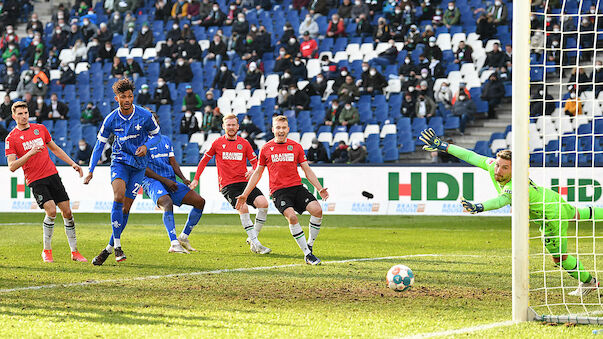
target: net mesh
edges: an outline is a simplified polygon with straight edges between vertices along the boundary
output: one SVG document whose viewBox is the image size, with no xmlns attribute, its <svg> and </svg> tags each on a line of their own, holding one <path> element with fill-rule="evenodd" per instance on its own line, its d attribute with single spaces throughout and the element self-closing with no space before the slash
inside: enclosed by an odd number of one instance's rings
<svg viewBox="0 0 603 339">
<path fill-rule="evenodd" d="M 588 273 L 599 281 L 603 264 L 603 232 L 596 226 L 603 226 L 603 221 L 596 222 L 592 208 L 603 208 L 601 196 L 601 183 L 603 179 L 603 114 L 600 105 L 603 101 L 603 53 L 598 51 L 603 45 L 603 0 L 560 0 L 533 4 L 531 16 L 530 105 L 530 177 L 533 181 L 530 186 L 530 307 L 540 315 L 552 315 L 548 320 L 596 319 L 603 316 L 602 298 L 596 290 L 585 296 L 568 295 L 579 287 L 579 281 L 571 273 L 585 281 Z M 571 258 L 577 259 L 584 269 L 570 267 L 573 262 Z M 553 256 L 563 260 L 560 264 L 554 264 Z M 580 209 L 584 213 L 575 213 Z"/>
</svg>

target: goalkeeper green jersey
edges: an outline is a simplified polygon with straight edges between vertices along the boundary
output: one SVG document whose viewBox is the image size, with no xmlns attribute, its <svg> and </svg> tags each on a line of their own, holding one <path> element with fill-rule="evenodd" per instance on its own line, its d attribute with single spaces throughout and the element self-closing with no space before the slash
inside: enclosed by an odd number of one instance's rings
<svg viewBox="0 0 603 339">
<path fill-rule="evenodd" d="M 546 188 L 537 185 L 530 179 L 529 186 L 530 219 L 540 225 L 546 219 L 550 221 L 553 220 L 573 219 L 575 215 L 575 208 L 569 204 L 556 192 Z M 460 159 L 465 161 L 470 164 L 482 168 L 488 172 L 495 188 L 498 193 L 498 197 L 486 201 L 482 203 L 485 211 L 498 209 L 511 204 L 512 198 L 512 180 L 503 185 L 496 181 L 494 174 L 496 159 L 485 157 L 460 147 L 453 145 L 449 145 L 448 152 Z"/>
</svg>

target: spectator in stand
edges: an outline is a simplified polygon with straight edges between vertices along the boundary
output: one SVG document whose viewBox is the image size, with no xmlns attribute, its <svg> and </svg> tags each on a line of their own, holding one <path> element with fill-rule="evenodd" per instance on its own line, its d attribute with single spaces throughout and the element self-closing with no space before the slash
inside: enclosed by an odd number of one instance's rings
<svg viewBox="0 0 603 339">
<path fill-rule="evenodd" d="M 212 7 L 212 11 L 208 14 L 208 16 L 204 18 L 201 24 L 201 25 L 206 27 L 215 26 L 222 26 L 226 17 L 226 16 L 220 9 L 219 5 L 215 2 Z"/>
<path fill-rule="evenodd" d="M 103 48 L 98 50 L 97 57 L 95 58 L 96 62 L 103 62 L 111 60 L 116 56 L 116 51 L 111 42 L 109 41 L 105 43 Z"/>
<path fill-rule="evenodd" d="M 433 99 L 426 95 L 422 93 L 418 95 L 417 100 L 415 104 L 415 117 L 420 118 L 430 118 L 435 115 L 437 106 Z"/>
<path fill-rule="evenodd" d="M 435 12 L 431 20 L 433 26 L 436 27 L 440 27 L 444 25 L 443 20 L 443 12 L 441 8 L 436 8 Z"/>
<path fill-rule="evenodd" d="M 555 103 L 553 102 L 554 98 L 548 93 L 545 94 L 544 90 L 541 86 L 531 98 L 530 107 L 530 117 L 538 117 L 543 115 L 543 114 L 547 115 L 551 115 L 555 110 Z"/>
<path fill-rule="evenodd" d="M 501 51 L 499 43 L 494 43 L 492 51 L 488 52 L 487 55 L 486 60 L 482 69 L 480 72 L 480 76 L 483 71 L 488 69 L 496 71 L 501 67 L 505 66 L 505 53 Z"/>
<path fill-rule="evenodd" d="M 374 65 L 376 64 L 382 67 L 386 67 L 390 65 L 395 64 L 398 54 L 398 50 L 393 39 L 388 40 L 388 48 L 384 51 L 380 53 L 377 57 L 371 60 L 371 64 Z"/>
<path fill-rule="evenodd" d="M 309 4 L 310 0 L 293 0 L 291 5 L 293 9 L 297 11 L 298 12 Z"/>
<path fill-rule="evenodd" d="M 265 25 L 260 25 L 259 30 L 257 31 L 255 40 L 258 46 L 258 54 L 263 56 L 263 54 L 268 52 L 273 53 L 271 33 L 267 32 Z"/>
<path fill-rule="evenodd" d="M 414 118 L 416 114 L 416 107 L 415 109 L 416 104 L 415 100 L 411 92 L 406 92 L 404 96 L 404 100 L 402 102 L 401 106 L 400 113 L 403 117 Z"/>
<path fill-rule="evenodd" d="M 582 115 L 583 113 L 583 109 L 582 105 L 581 100 L 576 94 L 575 90 L 572 89 L 570 92 L 570 96 L 566 101 L 564 107 L 564 111 L 565 115 L 572 116 Z"/>
<path fill-rule="evenodd" d="M 430 63 L 429 66 L 429 70 L 431 78 L 434 79 L 444 78 L 446 77 L 444 68 L 441 64 L 439 60 L 435 58 L 433 58 Z"/>
<path fill-rule="evenodd" d="M 309 109 L 310 102 L 310 98 L 305 92 L 298 89 L 296 84 L 292 84 L 289 88 L 289 94 L 288 99 L 286 105 L 287 108 L 292 109 L 298 112 Z"/>
<path fill-rule="evenodd" d="M 176 22 L 175 21 L 172 25 L 172 27 L 168 32 L 167 30 L 166 36 L 165 34 L 166 39 L 170 39 L 176 42 L 182 39 L 182 32 L 178 23 Z"/>
<path fill-rule="evenodd" d="M 473 117 L 476 112 L 475 102 L 463 92 L 459 94 L 458 99 L 454 103 L 452 109 L 452 113 L 456 116 L 460 117 L 460 126 L 459 130 L 462 136 L 464 134 L 466 129 L 467 123 L 473 120 Z"/>
<path fill-rule="evenodd" d="M 230 71 L 225 63 L 222 63 L 218 72 L 216 72 L 211 88 L 215 88 L 219 89 L 223 91 L 226 89 L 234 89 L 234 75 L 232 71 Z"/>
<path fill-rule="evenodd" d="M 231 25 L 236 21 L 237 17 L 238 14 L 242 12 L 241 9 L 238 8 L 236 3 L 231 3 L 229 6 L 229 10 L 225 13 L 226 17 L 225 18 L 224 25 Z"/>
<path fill-rule="evenodd" d="M 343 66 L 345 67 L 342 67 L 340 73 L 335 76 L 333 86 L 332 84 L 332 89 L 334 93 L 338 93 L 338 92 L 340 88 L 346 81 L 346 77 L 347 77 L 349 73 L 347 67 Z"/>
<path fill-rule="evenodd" d="M 10 67 L 7 67 L 5 75 L 3 76 L 0 90 L 4 91 L 8 94 L 13 91 L 16 91 L 19 84 L 19 74 L 14 71 L 14 67 L 12 66 L 8 66 Z"/>
<path fill-rule="evenodd" d="M 452 100 L 453 96 L 452 92 L 449 87 L 449 83 L 445 81 L 440 85 L 440 87 L 437 92 L 434 93 L 435 101 L 437 103 L 442 103 L 445 107 L 446 109 L 450 110 L 452 106 Z"/>
<path fill-rule="evenodd" d="M 381 42 L 385 42 L 389 41 L 392 37 L 390 30 L 390 28 L 387 24 L 385 18 L 381 17 L 378 20 L 378 25 L 374 28 L 373 38 L 376 43 Z"/>
<path fill-rule="evenodd" d="M 189 136 L 189 137 L 193 134 L 200 131 L 199 124 L 197 119 L 191 110 L 187 110 L 182 118 L 180 122 L 180 134 L 185 134 Z"/>
<path fill-rule="evenodd" d="M 472 63 L 473 61 L 472 56 L 473 50 L 471 46 L 466 44 L 465 41 L 460 41 L 457 49 L 455 53 L 455 58 L 454 63 L 460 64 L 461 65 L 465 63 Z"/>
<path fill-rule="evenodd" d="M 108 28 L 107 24 L 103 22 L 104 23 L 100 23 L 98 31 L 97 31 L 95 36 L 99 41 L 102 45 L 103 44 L 108 41 L 112 41 L 113 35 L 111 31 Z"/>
<path fill-rule="evenodd" d="M 184 59 L 185 59 L 190 63 L 201 60 L 202 52 L 201 48 L 196 39 L 192 38 L 188 40 L 188 43 L 184 43 L 181 54 Z"/>
<path fill-rule="evenodd" d="M 59 20 L 68 20 L 70 16 L 70 13 L 63 3 L 59 3 L 58 7 L 56 11 L 53 15 L 51 19 L 53 23 L 53 24 L 57 24 Z"/>
<path fill-rule="evenodd" d="M 603 63 L 601 60 L 597 60 L 595 64 L 594 70 L 592 76 L 594 80 L 595 86 L 595 95 L 597 98 L 599 94 L 603 89 Z"/>
<path fill-rule="evenodd" d="M 506 44 L 505 47 L 505 63 L 506 67 L 510 72 L 512 68 L 512 45 L 510 44 Z"/>
<path fill-rule="evenodd" d="M 252 140 L 253 139 L 257 137 L 257 136 L 262 134 L 263 133 L 253 122 L 250 116 L 249 115 L 245 115 L 243 120 L 242 121 L 240 126 L 240 130 L 246 132 Z"/>
<path fill-rule="evenodd" d="M 433 36 L 429 38 L 428 46 L 424 49 L 424 53 L 427 59 L 430 60 L 434 59 L 441 60 L 443 55 L 442 51 L 439 46 L 436 45 L 436 40 L 437 40 L 435 36 Z"/>
<path fill-rule="evenodd" d="M 296 80 L 296 81 L 300 81 L 307 80 L 308 76 L 307 73 L 307 69 L 305 65 L 301 60 L 300 56 L 296 56 L 292 66 L 290 68 L 292 78 Z"/>
<path fill-rule="evenodd" d="M 361 145 L 359 141 L 355 139 L 352 143 L 351 147 L 349 150 L 349 157 L 350 163 L 354 164 L 357 163 L 365 163 L 366 161 L 367 155 L 367 151 L 365 147 Z"/>
<path fill-rule="evenodd" d="M 351 13 L 353 6 L 353 5 L 350 0 L 343 0 L 341 4 L 340 3 L 338 8 L 337 13 L 342 19 L 346 20 L 350 18 L 351 18 Z"/>
<path fill-rule="evenodd" d="M 140 65 L 137 61 L 135 61 L 133 56 L 129 55 L 128 55 L 126 60 L 126 64 L 124 66 L 124 75 L 136 81 L 139 77 L 144 76 L 144 73 Z"/>
<path fill-rule="evenodd" d="M 332 159 L 333 163 L 346 163 L 350 160 L 349 159 L 348 147 L 343 140 L 341 140 L 332 155 Z"/>
<path fill-rule="evenodd" d="M 494 3 L 486 8 L 479 8 L 474 11 L 474 15 L 482 11 L 492 23 L 496 25 L 503 25 L 507 23 L 507 18 L 508 14 L 506 5 L 500 0 L 495 0 Z"/>
<path fill-rule="evenodd" d="M 194 92 L 191 85 L 186 85 L 185 89 L 186 93 L 182 101 L 182 112 L 189 111 L 193 112 L 197 111 L 201 111 L 203 104 L 203 102 L 199 95 Z"/>
<path fill-rule="evenodd" d="M 43 111 L 44 117 L 50 120 L 66 120 L 69 111 L 69 107 L 64 103 L 58 100 L 58 97 L 56 93 L 52 93 L 51 98 L 50 105 L 47 106 L 46 110 Z"/>
<path fill-rule="evenodd" d="M 388 83 L 384 76 L 380 73 L 379 73 L 375 67 L 371 67 L 368 72 L 365 78 L 363 73 L 362 83 L 362 87 L 361 91 L 365 92 L 360 94 L 367 94 L 373 96 L 373 97 L 378 94 L 383 94 L 384 88 L 388 86 Z"/>
<path fill-rule="evenodd" d="M 213 110 L 205 113 L 203 119 L 202 125 L 201 127 L 203 131 L 207 133 L 214 132 L 218 133 L 222 131 L 222 115 L 218 107 Z"/>
<path fill-rule="evenodd" d="M 309 164 L 322 163 L 326 163 L 330 162 L 325 147 L 319 142 L 317 138 L 313 138 L 311 142 L 311 146 L 307 151 L 307 160 Z"/>
<path fill-rule="evenodd" d="M 499 79 L 496 73 L 492 73 L 490 76 L 488 81 L 483 85 L 482 90 L 481 99 L 488 102 L 488 119 L 496 119 L 496 109 L 505 95 L 505 91 L 504 84 Z"/>
<path fill-rule="evenodd" d="M 338 66 L 337 64 L 330 60 L 328 55 L 323 55 L 321 58 L 321 71 L 327 80 L 332 80 L 336 79 L 339 75 Z"/>
<path fill-rule="evenodd" d="M 206 65 L 209 60 L 215 60 L 215 65 L 220 65 L 223 59 L 227 59 L 226 48 L 226 44 L 222 40 L 222 36 L 215 34 L 209 48 L 207 54 L 203 60 L 203 64 Z"/>
<path fill-rule="evenodd" d="M 33 67 L 33 73 L 32 81 L 34 84 L 34 89 L 31 94 L 45 96 L 49 85 L 50 81 L 47 75 L 42 68 L 41 61 Z"/>
<path fill-rule="evenodd" d="M 246 89 L 259 89 L 260 87 L 260 83 L 262 75 L 262 73 L 255 62 L 251 62 L 248 67 L 248 70 L 245 75 L 244 85 Z"/>
<path fill-rule="evenodd" d="M 85 109 L 81 112 L 80 121 L 82 125 L 90 124 L 91 125 L 98 126 L 99 123 L 103 121 L 103 118 L 99 109 L 95 106 L 93 102 L 88 102 Z"/>
<path fill-rule="evenodd" d="M 134 44 L 137 39 L 138 34 L 135 30 L 135 22 L 134 24 L 133 22 L 128 24 L 125 32 L 123 36 L 123 43 L 124 47 L 132 46 Z"/>
<path fill-rule="evenodd" d="M 46 66 L 51 69 L 56 69 L 58 68 L 60 64 L 60 60 L 57 51 L 51 50 L 50 49 L 48 58 L 46 62 Z M 77 58 L 80 54 L 76 54 L 76 62 L 79 62 Z M 78 45 L 78 49 L 75 50 L 75 52 L 79 52 L 80 50 Z M 84 53 L 83 56 L 86 56 L 86 53 Z M 89 59 L 94 61 L 94 58 Z"/>
<path fill-rule="evenodd" d="M 114 12 L 111 16 L 111 18 L 108 23 L 108 27 L 110 31 L 114 34 L 122 34 L 123 32 L 123 20 L 119 12 Z"/>
<path fill-rule="evenodd" d="M 69 38 L 68 33 L 64 31 L 61 27 L 55 27 L 55 29 L 50 41 L 50 46 L 54 49 L 59 51 L 68 47 L 69 42 Z"/>
<path fill-rule="evenodd" d="M 572 86 L 577 86 L 577 95 L 579 96 L 585 91 L 592 91 L 592 78 L 587 75 L 585 71 L 585 67 L 573 67 L 571 75 L 568 81 L 571 84 L 576 84 Z"/>
<path fill-rule="evenodd" d="M 442 22 L 449 30 L 451 26 L 456 25 L 460 25 L 461 23 L 461 15 L 460 10 L 456 7 L 455 2 L 451 1 L 450 1 L 447 8 L 444 12 L 442 16 Z"/>
<path fill-rule="evenodd" d="M 476 24 L 477 24 L 476 28 L 476 32 L 480 37 L 480 38 L 484 43 L 493 38 L 497 33 L 496 26 L 491 18 L 486 15 L 486 13 L 482 13 L 478 18 Z"/>
<path fill-rule="evenodd" d="M 159 57 L 166 58 L 174 58 L 174 59 L 178 57 L 178 48 L 176 44 L 174 44 L 174 42 L 171 38 L 166 41 L 166 43 L 162 44 L 161 48 L 158 54 Z"/>
<path fill-rule="evenodd" d="M 8 44 L 13 43 L 17 45 L 19 44 L 19 38 L 17 34 L 15 33 L 12 25 L 7 25 L 9 26 L 6 26 L 5 34 L 0 41 L 0 47 L 1 49 L 5 49 L 8 45 Z"/>
<path fill-rule="evenodd" d="M 279 54 L 276 59 L 274 65 L 273 72 L 277 74 L 281 74 L 286 70 L 290 68 L 292 64 L 292 57 L 291 55 L 287 53 L 286 49 L 284 47 L 280 47 L 279 52 Z"/>
<path fill-rule="evenodd" d="M 413 64 L 412 60 L 408 54 L 404 59 L 403 63 L 401 63 L 399 70 L 399 74 L 401 78 L 402 81 L 405 81 L 411 76 L 410 73 L 415 71 L 416 67 L 417 66 Z"/>
<path fill-rule="evenodd" d="M 171 18 L 175 20 L 179 20 L 185 18 L 187 15 L 187 11 L 189 4 L 187 1 L 183 0 L 178 0 L 174 2 L 174 3 L 171 10 Z"/>
<path fill-rule="evenodd" d="M 298 54 L 300 50 L 300 44 L 295 36 L 293 36 L 289 38 L 287 45 L 284 46 L 286 50 L 288 55 L 294 56 Z"/>
<path fill-rule="evenodd" d="M 250 30 L 249 23 L 246 19 L 245 15 L 242 11 L 237 14 L 237 20 L 232 23 L 232 30 L 233 32 L 237 32 L 240 36 L 242 36 L 246 35 L 249 31 Z"/>
<path fill-rule="evenodd" d="M 20 54 L 19 50 L 14 43 L 10 43 L 6 49 L 4 51 L 2 55 L 2 58 L 5 63 L 10 60 L 13 63 L 17 63 L 19 60 Z"/>
<path fill-rule="evenodd" d="M 92 148 L 84 139 L 80 139 L 78 145 L 78 151 L 77 151 L 75 159 L 74 159 L 77 164 L 81 166 L 88 165 L 92 154 Z"/>
<path fill-rule="evenodd" d="M 32 99 L 34 109 L 33 110 L 33 117 L 35 117 L 35 122 L 40 123 L 48 119 L 48 117 L 46 112 L 48 112 L 48 105 L 44 102 L 44 98 L 42 96 L 38 96 L 34 102 Z"/>
<path fill-rule="evenodd" d="M 368 18 L 370 15 L 370 11 L 368 6 L 364 1 L 360 0 L 355 0 L 353 6 L 351 10 L 350 17 L 357 23 L 359 22 L 361 14 L 365 14 L 363 15 Z"/>
<path fill-rule="evenodd" d="M 345 25 L 343 19 L 340 19 L 339 15 L 337 14 L 333 14 L 331 19 L 328 24 L 327 31 L 327 37 L 337 38 L 346 36 L 345 29 Z"/>
<path fill-rule="evenodd" d="M 6 127 L 12 119 L 12 113 L 11 108 L 13 103 L 11 99 L 9 94 L 5 94 L 3 103 L 0 106 L 0 122 L 6 122 Z"/>
<path fill-rule="evenodd" d="M 431 4 L 431 0 L 425 0 L 420 2 L 420 6 L 422 9 L 422 13 L 421 17 L 418 18 L 418 21 L 428 21 L 432 19 L 435 14 L 435 4 Z"/>
<path fill-rule="evenodd" d="M 201 17 L 201 5 L 199 1 L 200 0 L 193 0 L 191 1 L 189 0 L 189 5 L 187 9 L 187 13 L 186 18 L 189 22 L 193 23 L 198 21 Z"/>
<path fill-rule="evenodd" d="M 191 82 L 193 78 L 193 73 L 190 64 L 185 60 L 182 57 L 178 58 L 177 63 L 175 69 L 175 83 L 177 84 L 185 82 L 186 83 Z"/>
<path fill-rule="evenodd" d="M 307 14 L 304 20 L 300 25 L 298 31 L 301 32 L 308 32 L 311 39 L 312 40 L 318 37 L 319 32 L 319 28 L 317 23 L 316 22 L 313 18 L 311 14 Z"/>
<path fill-rule="evenodd" d="M 120 79 L 122 78 L 125 71 L 125 67 L 123 63 L 121 61 L 119 57 L 116 56 L 113 58 L 113 62 L 111 70 L 111 75 L 113 78 Z"/>
<path fill-rule="evenodd" d="M 337 92 L 340 101 L 351 102 L 355 100 L 360 96 L 360 90 L 356 85 L 352 76 L 346 74 L 345 81 L 339 88 Z"/>
<path fill-rule="evenodd" d="M 145 22 L 137 35 L 136 39 L 134 42 L 132 47 L 136 48 L 140 48 L 144 49 L 154 47 L 154 39 L 152 31 L 148 28 L 148 23 Z"/>
<path fill-rule="evenodd" d="M 339 117 L 343 107 L 343 105 L 340 106 L 339 102 L 340 101 L 336 98 L 331 101 L 331 103 L 330 107 L 327 107 L 325 117 L 324 125 L 329 126 L 337 126 L 339 123 Z"/>
<path fill-rule="evenodd" d="M 174 82 L 175 80 L 176 75 L 175 68 L 173 67 L 171 58 L 165 58 L 163 64 L 160 69 L 159 77 L 166 81 L 167 82 Z"/>
<path fill-rule="evenodd" d="M 204 107 L 204 108 L 208 108 L 208 107 L 213 110 L 214 109 L 217 107 L 217 101 L 214 97 L 213 91 L 209 90 L 205 93 L 205 99 L 203 103 Z"/>
<path fill-rule="evenodd" d="M 318 46 L 317 42 L 313 39 L 311 37 L 309 32 L 306 30 L 303 34 L 303 41 L 300 46 L 300 50 L 302 57 L 306 59 L 313 58 L 317 58 L 318 56 Z"/>
<path fill-rule="evenodd" d="M 327 83 L 323 75 L 319 73 L 315 78 L 313 81 L 311 81 L 307 88 L 308 90 L 308 94 L 311 96 L 317 95 L 318 96 L 324 96 L 325 90 L 326 92 Z"/>
<path fill-rule="evenodd" d="M 459 83 L 459 87 L 458 91 L 454 95 L 451 103 L 454 105 L 458 97 L 462 94 L 463 94 L 469 99 L 471 99 L 471 95 L 469 91 L 466 87 L 466 85 L 464 82 L 460 82 L 462 83 Z"/>
<path fill-rule="evenodd" d="M 323 16 L 327 16 L 329 11 L 329 4 L 327 0 L 310 0 L 307 7 L 309 11 L 309 14 L 313 15 L 315 17 Z"/>
<path fill-rule="evenodd" d="M 357 22 L 356 30 L 356 34 L 363 38 L 373 36 L 374 30 L 369 19 L 368 19 L 366 15 L 362 14 L 361 14 Z"/>
<path fill-rule="evenodd" d="M 43 35 L 44 30 L 44 26 L 42 22 L 38 19 L 38 15 L 35 12 L 31 14 L 31 17 L 27 24 L 26 29 L 26 30 L 30 30 L 38 32 Z"/>
<path fill-rule="evenodd" d="M 149 92 L 149 87 L 147 84 L 143 84 L 137 95 L 136 102 L 139 106 L 146 106 L 152 104 L 153 101 Z"/>
<path fill-rule="evenodd" d="M 427 45 L 430 41 L 431 36 L 432 37 L 436 37 L 436 41 L 435 39 L 434 42 L 437 42 L 437 38 L 434 31 L 433 32 L 433 27 L 430 25 L 426 25 L 425 28 L 424 32 L 421 34 L 421 38 L 420 41 L 425 44 Z"/>
<path fill-rule="evenodd" d="M 123 20 L 123 27 L 122 32 L 123 30 L 123 35 L 125 36 L 127 32 L 130 32 L 130 28 L 133 28 L 134 30 L 136 23 L 136 19 L 132 13 L 127 11 Z M 130 25 L 133 24 L 135 25 Z"/>
<path fill-rule="evenodd" d="M 155 90 L 152 103 L 158 106 L 163 105 L 170 105 L 174 102 L 172 100 L 170 91 L 163 78 L 159 77 L 157 81 L 157 86 Z"/>
<path fill-rule="evenodd" d="M 31 71 L 25 71 L 21 74 L 19 83 L 16 90 L 18 97 L 23 97 L 27 92 L 31 97 L 31 93 L 34 91 L 35 85 L 32 80 L 33 76 Z"/>
<path fill-rule="evenodd" d="M 64 88 L 66 84 L 67 85 L 75 85 L 76 83 L 76 76 L 74 71 L 70 68 L 68 64 L 62 64 L 61 67 L 61 74 L 59 79 L 56 83 Z"/>
<path fill-rule="evenodd" d="M 168 5 L 167 0 L 156 0 L 154 5 L 155 9 L 154 20 L 166 22 L 169 18 L 171 15 L 171 9 Z"/>
<path fill-rule="evenodd" d="M 83 36 L 86 43 L 90 41 L 93 36 L 97 33 L 98 29 L 98 28 L 95 23 L 90 22 L 90 18 L 83 18 L 82 23 L 81 32 Z"/>
<path fill-rule="evenodd" d="M 351 102 L 347 101 L 344 106 L 339 115 L 339 124 L 347 127 L 352 126 L 360 122 L 358 109 L 353 106 Z"/>
</svg>

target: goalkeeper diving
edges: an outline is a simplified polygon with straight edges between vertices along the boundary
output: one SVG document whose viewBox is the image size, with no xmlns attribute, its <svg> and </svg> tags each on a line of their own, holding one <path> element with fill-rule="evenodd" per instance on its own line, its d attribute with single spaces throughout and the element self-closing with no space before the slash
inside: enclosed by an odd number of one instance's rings
<svg viewBox="0 0 603 339">
<path fill-rule="evenodd" d="M 569 220 L 592 220 L 603 221 L 603 208 L 592 207 L 577 208 L 569 204 L 556 192 L 550 189 L 539 186 L 530 180 L 529 187 L 530 220 L 539 225 L 547 250 L 551 255 L 556 266 L 561 265 L 568 274 L 579 281 L 578 288 L 568 294 L 574 296 L 585 296 L 599 287 L 599 282 L 587 271 L 576 257 L 567 253 L 567 229 Z M 479 203 L 473 203 L 464 199 L 460 200 L 465 210 L 473 214 L 485 211 L 495 210 L 511 204 L 512 198 L 512 183 L 511 178 L 512 170 L 511 151 L 503 150 L 498 152 L 495 159 L 486 157 L 452 144 L 442 141 L 431 128 L 423 130 L 419 139 L 426 144 L 423 148 L 427 151 L 439 151 L 446 152 L 470 164 L 481 168 L 487 171 L 499 195 L 495 198 Z"/>
</svg>

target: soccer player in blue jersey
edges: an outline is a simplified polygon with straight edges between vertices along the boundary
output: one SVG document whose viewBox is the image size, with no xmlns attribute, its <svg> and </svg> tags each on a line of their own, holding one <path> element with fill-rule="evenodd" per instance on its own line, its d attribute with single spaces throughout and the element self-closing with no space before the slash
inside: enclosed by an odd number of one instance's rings
<svg viewBox="0 0 603 339">
<path fill-rule="evenodd" d="M 141 187 L 148 161 L 147 150 L 157 144 L 160 138 L 148 138 L 150 136 L 159 134 L 159 127 L 152 115 L 148 110 L 133 104 L 134 85 L 129 79 L 123 79 L 114 83 L 112 87 L 119 107 L 111 112 L 104 120 L 99 132 L 90 163 L 89 172 L 83 183 L 88 184 L 93 177 L 93 172 L 107 141 L 111 134 L 116 135 L 112 146 L 111 177 L 111 183 L 114 194 L 114 201 L 111 213 L 112 236 L 108 246 L 97 256 L 93 260 L 93 265 L 102 265 L 115 248 L 116 262 L 125 261 L 126 257 L 121 247 L 121 235 L 126 224 L 131 206 Z"/>
<path fill-rule="evenodd" d="M 189 251 L 196 251 L 190 244 L 188 237 L 201 218 L 205 201 L 199 194 L 189 188 L 190 181 L 183 174 L 178 163 L 175 158 L 173 148 L 170 139 L 166 136 L 160 134 L 151 138 L 160 138 L 158 144 L 150 148 L 148 152 L 150 157 L 143 181 L 143 187 L 146 193 L 154 202 L 159 207 L 164 211 L 163 220 L 171 242 L 168 252 L 173 253 L 189 253 Z M 176 236 L 175 225 L 173 210 L 173 205 L 180 206 L 183 204 L 189 205 L 193 207 L 189 214 L 184 228 L 179 237 Z M 176 182 L 176 176 L 182 179 L 183 183 Z M 156 121 L 158 121 L 157 116 L 153 114 Z"/>
</svg>

